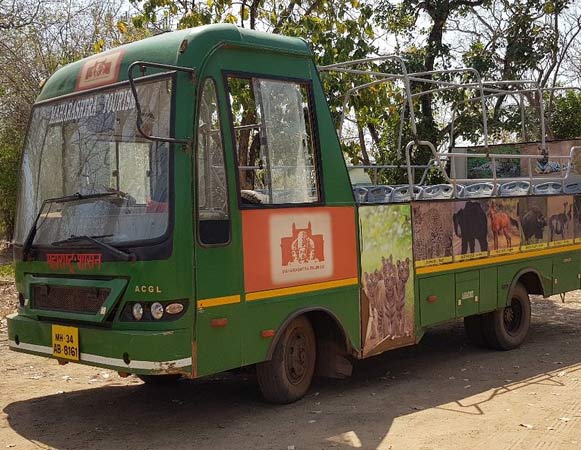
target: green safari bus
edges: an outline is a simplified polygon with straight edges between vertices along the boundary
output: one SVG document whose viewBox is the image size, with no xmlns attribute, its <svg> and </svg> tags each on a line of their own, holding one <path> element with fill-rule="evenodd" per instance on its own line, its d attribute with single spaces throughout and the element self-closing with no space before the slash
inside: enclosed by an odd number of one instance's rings
<svg viewBox="0 0 581 450">
<path fill-rule="evenodd" d="M 110 369 L 124 376 L 134 374 L 149 383 L 200 377 L 247 366 L 253 367 L 262 393 L 269 402 L 288 403 L 305 396 L 314 376 L 349 377 L 354 361 L 418 342 L 428 327 L 463 317 L 468 337 L 476 344 L 507 351 L 524 343 L 530 324 L 530 294 L 548 296 L 580 289 L 581 205 L 580 151 L 575 145 L 556 152 L 542 135 L 535 152 L 507 154 L 488 142 L 485 107 L 482 118 L 484 144 L 442 152 L 416 133 L 413 114 L 417 83 L 433 83 L 431 89 L 448 89 L 452 83 L 438 84 L 440 73 L 408 73 L 403 59 L 385 57 L 402 69 L 397 74 L 382 74 L 375 83 L 398 83 L 406 94 L 413 138 L 401 151 L 407 160 L 405 183 L 388 184 L 381 171 L 399 167 L 347 165 L 321 80 L 325 75 L 364 76 L 366 88 L 374 72 L 360 69 L 363 60 L 317 68 L 312 52 L 303 40 L 218 24 L 157 35 L 64 66 L 45 82 L 33 109 L 22 157 L 14 249 L 19 308 L 8 320 L 9 347 L 15 351 Z M 493 89 L 471 71 L 476 102 L 511 93 L 511 87 Z M 413 154 L 421 147 L 433 157 L 425 167 L 412 164 Z M 421 171 L 437 171 L 441 183 L 428 184 Z"/>
</svg>

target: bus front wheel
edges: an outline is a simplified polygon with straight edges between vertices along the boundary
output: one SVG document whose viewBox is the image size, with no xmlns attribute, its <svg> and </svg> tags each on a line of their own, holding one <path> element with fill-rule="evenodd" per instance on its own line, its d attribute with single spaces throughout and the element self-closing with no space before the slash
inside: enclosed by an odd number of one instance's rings
<svg viewBox="0 0 581 450">
<path fill-rule="evenodd" d="M 304 316 L 299 316 L 291 321 L 282 334 L 277 342 L 271 359 L 267 361 L 257 364 L 256 369 L 258 384 L 265 399 L 270 402 L 284 404 L 293 402 L 303 397 L 309 389 L 314 374 L 316 359 L 316 342 L 314 330 L 309 320 Z"/>
</svg>

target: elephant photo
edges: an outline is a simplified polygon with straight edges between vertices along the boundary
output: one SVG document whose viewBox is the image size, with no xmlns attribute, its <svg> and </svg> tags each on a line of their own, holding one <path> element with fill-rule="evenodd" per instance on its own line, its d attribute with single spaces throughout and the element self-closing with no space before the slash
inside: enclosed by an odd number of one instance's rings
<svg viewBox="0 0 581 450">
<path fill-rule="evenodd" d="M 487 217 L 481 201 L 456 202 L 456 208 L 463 206 L 454 213 L 453 217 L 454 231 L 457 238 L 461 239 L 461 247 L 460 254 L 476 253 L 476 242 L 478 242 L 480 248 L 479 251 L 484 252 L 488 251 L 487 231 Z"/>
</svg>

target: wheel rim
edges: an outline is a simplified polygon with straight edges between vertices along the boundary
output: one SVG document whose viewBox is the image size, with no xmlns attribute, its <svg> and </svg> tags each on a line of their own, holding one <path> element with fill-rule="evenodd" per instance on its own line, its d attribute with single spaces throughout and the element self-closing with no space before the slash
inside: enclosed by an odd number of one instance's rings
<svg viewBox="0 0 581 450">
<path fill-rule="evenodd" d="M 506 331 L 511 335 L 516 335 L 520 330 L 522 322 L 523 315 L 523 311 L 521 303 L 519 300 L 513 298 L 511 301 L 511 305 L 504 309 L 504 313 L 503 320 Z"/>
<path fill-rule="evenodd" d="M 295 385 L 300 384 L 308 374 L 310 366 L 310 351 L 311 351 L 308 340 L 304 333 L 299 329 L 294 329 L 289 337 L 288 342 L 287 351 L 285 355 L 285 363 L 288 380 Z"/>
</svg>

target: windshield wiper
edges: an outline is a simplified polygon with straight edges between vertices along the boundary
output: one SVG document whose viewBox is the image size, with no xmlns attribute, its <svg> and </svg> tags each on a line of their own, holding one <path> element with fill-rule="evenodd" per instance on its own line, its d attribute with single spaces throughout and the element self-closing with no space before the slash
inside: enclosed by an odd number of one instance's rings
<svg viewBox="0 0 581 450">
<path fill-rule="evenodd" d="M 135 255 L 131 253 L 121 250 L 115 247 L 100 240 L 99 238 L 109 237 L 113 235 L 92 236 L 84 235 L 80 235 L 78 236 L 72 236 L 66 239 L 57 241 L 50 243 L 54 246 L 58 246 L 77 242 L 86 241 L 94 244 L 106 250 L 111 254 L 125 261 L 135 261 Z"/>
<path fill-rule="evenodd" d="M 22 254 L 22 259 L 26 260 L 29 253 L 32 247 L 38 228 L 37 224 L 46 206 L 46 205 L 54 203 L 65 203 L 74 201 L 78 201 L 90 199 L 115 196 L 119 196 L 119 192 L 114 191 L 112 192 L 108 192 L 89 194 L 86 195 L 78 193 L 71 195 L 64 196 L 47 199 L 43 201 L 24 242 Z"/>
</svg>

